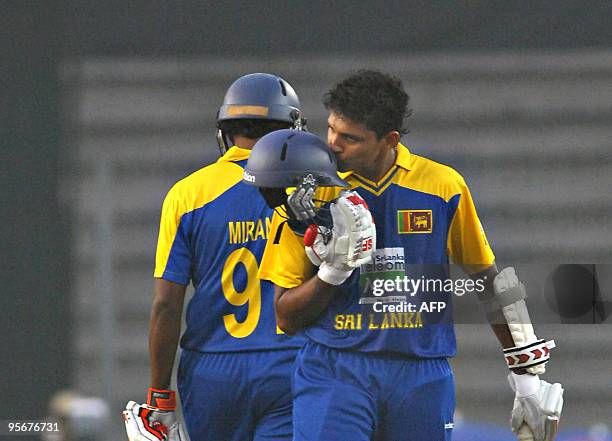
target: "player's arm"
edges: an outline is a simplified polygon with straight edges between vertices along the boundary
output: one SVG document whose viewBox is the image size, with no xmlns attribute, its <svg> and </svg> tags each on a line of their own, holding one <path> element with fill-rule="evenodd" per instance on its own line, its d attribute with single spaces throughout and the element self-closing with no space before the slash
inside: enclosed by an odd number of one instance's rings
<svg viewBox="0 0 612 441">
<path fill-rule="evenodd" d="M 447 244 L 450 257 L 475 279 L 484 281 L 484 291 L 477 294 L 483 305 L 492 328 L 504 350 L 504 355 L 510 369 L 517 374 L 528 372 L 532 374 L 540 374 L 544 372 L 544 365 L 548 360 L 548 342 L 536 338 L 525 302 L 526 295 L 524 286 L 516 276 L 514 268 L 506 268 L 501 271 L 497 270 L 494 256 L 477 215 L 471 194 L 463 178 L 456 174 L 453 189 L 458 192 L 451 200 L 456 206 L 449 230 Z"/>
<path fill-rule="evenodd" d="M 300 286 L 290 289 L 275 286 L 275 297 L 274 301 L 276 318 L 278 326 L 285 332 L 290 335 L 294 334 L 299 330 L 308 326 L 314 322 L 327 307 L 337 290 L 337 286 L 328 284 L 315 275 Z"/>
<path fill-rule="evenodd" d="M 503 349 L 510 348 L 515 345 L 506 320 L 500 310 L 495 310 L 487 313 L 487 318 L 491 327 Z M 479 297 L 482 303 L 483 302 L 493 297 L 493 282 L 498 273 L 497 265 L 494 263 L 486 269 L 470 275 L 471 278 L 475 280 L 482 280 L 484 283 L 484 291 Z M 522 370 L 522 372 L 516 372 L 519 373 L 523 373 L 526 371 Z"/>
<path fill-rule="evenodd" d="M 169 389 L 174 361 L 180 334 L 182 312 L 186 287 L 189 281 L 189 256 L 188 234 L 179 230 L 180 222 L 183 211 L 180 201 L 179 189 L 176 185 L 169 193 L 164 201 L 162 212 L 156 259 L 154 290 L 154 297 L 149 326 L 149 343 L 151 378 L 151 386 L 148 391 L 145 404 L 129 401 L 123 414 L 129 441 L 186 441 L 186 437 L 175 415 L 176 403 L 176 392 Z M 175 282 L 166 279 L 170 274 Z"/>
<path fill-rule="evenodd" d="M 526 298 L 525 288 L 516 275 L 514 268 L 506 268 L 500 272 L 491 267 L 476 275 L 484 278 L 486 289 L 479 296 L 484 305 L 490 323 L 504 349 L 504 356 L 510 372 L 508 379 L 515 394 L 515 400 L 511 422 L 513 430 L 522 441 L 551 441 L 555 438 L 563 403 L 563 389 L 560 383 L 551 384 L 540 379 L 539 374 L 545 373 L 545 365 L 549 358 L 549 350 L 555 346 L 553 341 L 539 340 L 535 334 L 524 299 Z"/>
<path fill-rule="evenodd" d="M 181 319 L 186 288 L 185 286 L 156 277 L 154 284 L 154 297 L 150 320 L 149 333 L 149 345 L 151 376 L 151 387 L 157 389 L 169 389 L 172 371 L 181 330 Z"/>
<path fill-rule="evenodd" d="M 479 299 L 484 306 L 488 320 L 502 346 L 509 369 L 516 374 L 541 374 L 545 372 L 545 365 L 549 358 L 549 350 L 555 346 L 553 341 L 537 340 L 525 301 L 526 295 L 525 288 L 516 275 L 514 268 L 509 267 L 499 272 L 494 264 L 484 270 L 470 277 L 483 280 L 485 288 L 483 292 L 479 292 Z"/>
<path fill-rule="evenodd" d="M 124 419 L 129 441 L 186 441 L 186 437 L 180 424 L 175 417 L 176 401 L 176 392 L 169 389 L 174 361 L 179 339 L 181 327 L 181 319 L 186 286 L 156 277 L 154 284 L 154 297 L 150 321 L 149 338 L 149 344 L 151 375 L 151 386 L 148 391 L 147 402 L 142 405 L 130 400 L 123 413 Z"/>
</svg>

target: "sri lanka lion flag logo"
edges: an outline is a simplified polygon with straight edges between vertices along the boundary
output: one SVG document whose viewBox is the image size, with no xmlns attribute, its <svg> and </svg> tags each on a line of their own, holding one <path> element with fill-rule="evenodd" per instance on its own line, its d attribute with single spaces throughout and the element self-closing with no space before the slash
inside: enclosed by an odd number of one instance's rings
<svg viewBox="0 0 612 441">
<path fill-rule="evenodd" d="M 430 233 L 432 232 L 432 227 L 433 221 L 432 214 L 432 210 L 397 210 L 398 228 L 398 234 L 407 234 Z"/>
</svg>

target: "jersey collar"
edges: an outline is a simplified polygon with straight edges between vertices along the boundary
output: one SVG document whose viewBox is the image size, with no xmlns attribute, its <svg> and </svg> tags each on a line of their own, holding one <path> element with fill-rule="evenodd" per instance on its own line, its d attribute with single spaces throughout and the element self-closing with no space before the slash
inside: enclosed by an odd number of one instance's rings
<svg viewBox="0 0 612 441">
<path fill-rule="evenodd" d="M 411 154 L 408 148 L 402 144 L 398 142 L 397 150 L 397 154 L 395 164 L 400 167 L 404 168 L 406 170 L 411 170 Z"/>
<path fill-rule="evenodd" d="M 250 149 L 245 149 L 237 146 L 233 146 L 227 150 L 225 154 L 216 161 L 219 162 L 233 162 L 248 159 L 250 155 L 251 151 Z"/>
</svg>

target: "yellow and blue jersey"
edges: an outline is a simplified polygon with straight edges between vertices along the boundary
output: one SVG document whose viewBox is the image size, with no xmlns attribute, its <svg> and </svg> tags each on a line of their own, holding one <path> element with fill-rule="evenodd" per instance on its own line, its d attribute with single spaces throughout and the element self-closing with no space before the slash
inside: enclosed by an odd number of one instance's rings
<svg viewBox="0 0 612 441">
<path fill-rule="evenodd" d="M 333 348 L 371 352 L 401 353 L 408 356 L 429 358 L 454 356 L 456 347 L 452 318 L 452 295 L 444 284 L 449 280 L 449 260 L 463 267 L 467 273 L 476 273 L 494 263 L 494 257 L 478 218 L 470 192 L 463 178 L 452 168 L 411 153 L 399 143 L 394 165 L 379 182 L 373 182 L 352 172 L 340 175 L 367 203 L 375 221 L 377 232 L 377 245 L 372 262 L 354 271 L 351 277 L 339 287 L 339 291 L 317 322 L 305 330 L 305 335 L 313 341 Z M 302 238 L 289 228 L 283 228 L 277 244 L 270 242 L 264 255 L 259 274 L 261 278 L 286 288 L 298 287 L 315 273 L 305 254 Z M 339 188 L 326 188 L 317 196 L 324 200 L 331 200 L 339 194 Z M 422 284 L 420 289 L 410 290 L 411 285 L 393 283 L 407 278 Z M 283 220 L 275 214 L 273 220 L 273 232 Z"/>
<path fill-rule="evenodd" d="M 162 210 L 154 276 L 183 285 L 193 284 L 195 292 L 187 308 L 185 333 L 181 339 L 181 348 L 202 352 L 229 352 L 292 348 L 300 347 L 299 339 L 285 336 L 276 325 L 273 308 L 273 284 L 257 279 L 258 269 L 271 228 L 272 213 L 256 188 L 242 183 L 243 168 L 251 151 L 234 146 L 215 163 L 203 168 L 175 184 L 166 196 Z"/>
</svg>

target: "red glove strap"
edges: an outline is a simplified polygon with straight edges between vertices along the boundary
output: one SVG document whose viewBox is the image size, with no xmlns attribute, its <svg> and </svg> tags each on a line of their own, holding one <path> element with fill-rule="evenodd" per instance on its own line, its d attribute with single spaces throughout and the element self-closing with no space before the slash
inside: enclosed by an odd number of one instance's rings
<svg viewBox="0 0 612 441">
<path fill-rule="evenodd" d="M 161 410 L 172 411 L 176 410 L 176 392 L 172 390 L 165 390 L 150 388 L 148 390 L 147 404 L 152 407 L 155 407 Z"/>
<path fill-rule="evenodd" d="M 318 232 L 318 226 L 315 224 L 310 224 L 306 230 L 303 238 L 304 246 L 308 247 L 312 247 L 316 239 Z"/>
</svg>

